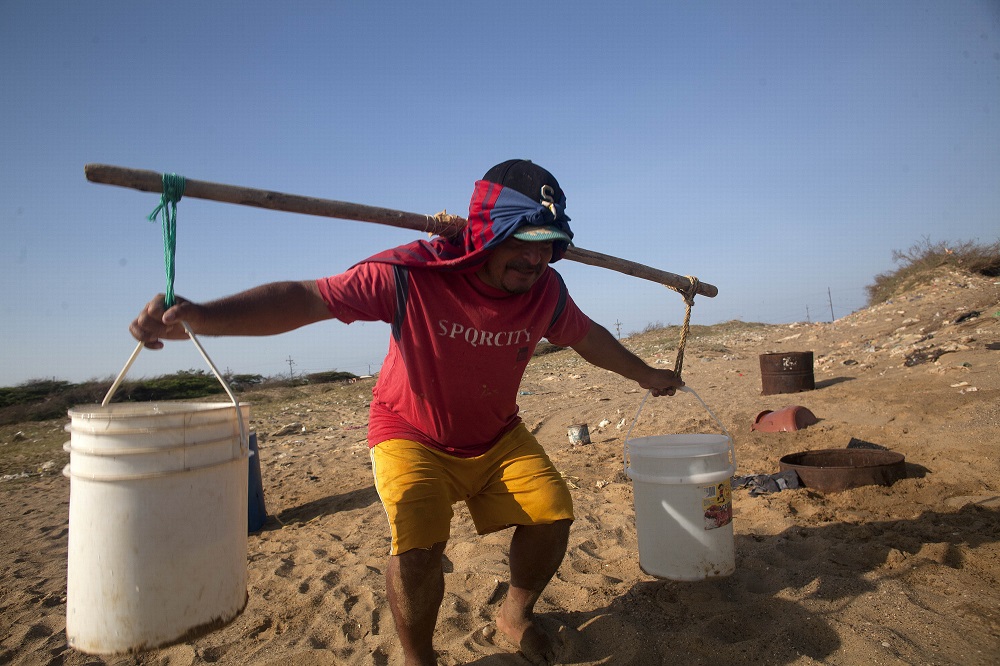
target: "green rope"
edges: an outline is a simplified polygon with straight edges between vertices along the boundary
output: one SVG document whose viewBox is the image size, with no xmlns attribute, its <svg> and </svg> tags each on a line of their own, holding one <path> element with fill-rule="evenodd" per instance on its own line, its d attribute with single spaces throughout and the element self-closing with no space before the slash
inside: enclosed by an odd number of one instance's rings
<svg viewBox="0 0 1000 666">
<path fill-rule="evenodd" d="M 147 218 L 155 223 L 157 217 L 162 213 L 162 222 L 166 279 L 165 305 L 170 308 L 174 303 L 175 252 L 176 248 L 176 220 L 177 204 L 183 196 L 186 182 L 182 175 L 163 173 L 162 178 L 162 194 L 160 203 Z"/>
</svg>

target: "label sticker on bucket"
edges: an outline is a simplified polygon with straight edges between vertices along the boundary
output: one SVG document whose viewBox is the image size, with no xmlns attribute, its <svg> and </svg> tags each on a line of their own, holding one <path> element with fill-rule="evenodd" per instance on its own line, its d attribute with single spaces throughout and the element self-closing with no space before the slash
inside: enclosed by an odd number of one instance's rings
<svg viewBox="0 0 1000 666">
<path fill-rule="evenodd" d="M 705 530 L 710 530 L 723 527 L 731 522 L 733 517 L 731 483 L 727 478 L 724 482 L 710 485 L 702 486 Z"/>
</svg>

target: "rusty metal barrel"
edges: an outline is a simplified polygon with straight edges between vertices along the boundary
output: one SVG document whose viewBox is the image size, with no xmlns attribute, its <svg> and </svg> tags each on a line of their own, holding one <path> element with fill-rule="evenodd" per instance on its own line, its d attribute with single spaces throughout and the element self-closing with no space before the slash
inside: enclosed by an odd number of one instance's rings
<svg viewBox="0 0 1000 666">
<path fill-rule="evenodd" d="M 814 390 L 815 386 L 813 363 L 813 352 L 794 352 L 766 353 L 759 356 L 762 384 L 762 395 L 785 393 L 791 393 Z"/>
</svg>

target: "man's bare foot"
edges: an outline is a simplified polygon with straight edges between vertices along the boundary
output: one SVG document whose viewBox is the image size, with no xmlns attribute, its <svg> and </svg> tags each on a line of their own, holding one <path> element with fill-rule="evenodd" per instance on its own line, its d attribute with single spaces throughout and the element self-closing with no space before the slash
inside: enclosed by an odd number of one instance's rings
<svg viewBox="0 0 1000 666">
<path fill-rule="evenodd" d="M 541 666 L 554 664 L 556 659 L 555 648 L 549 635 L 534 622 L 530 617 L 520 621 L 508 619 L 502 609 L 496 619 L 497 628 L 523 655 L 530 663 Z"/>
</svg>

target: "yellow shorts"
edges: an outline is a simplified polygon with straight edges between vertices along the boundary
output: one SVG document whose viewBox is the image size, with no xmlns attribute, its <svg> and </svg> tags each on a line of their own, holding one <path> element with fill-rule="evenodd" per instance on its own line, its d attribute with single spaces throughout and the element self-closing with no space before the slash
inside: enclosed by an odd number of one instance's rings
<svg viewBox="0 0 1000 666">
<path fill-rule="evenodd" d="M 449 538 L 454 503 L 465 500 L 479 535 L 518 525 L 548 524 L 563 519 L 573 519 L 572 500 L 567 485 L 533 435 L 521 424 L 505 436 L 485 454 L 472 458 L 457 458 L 409 440 L 393 439 L 382 442 L 370 450 L 376 488 L 388 516 L 392 539 L 391 554 L 395 555 L 414 548 L 428 548 Z"/>
</svg>

